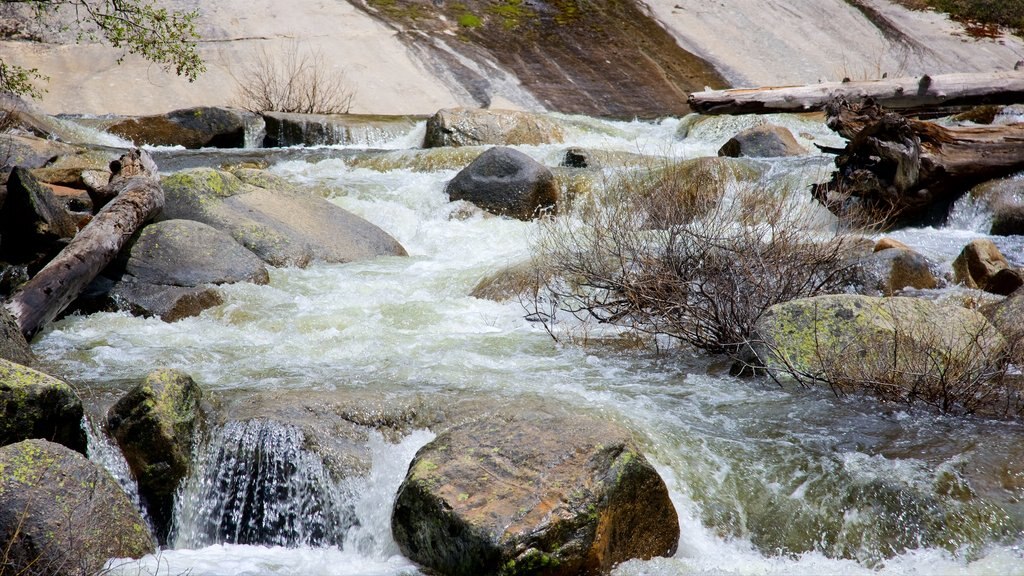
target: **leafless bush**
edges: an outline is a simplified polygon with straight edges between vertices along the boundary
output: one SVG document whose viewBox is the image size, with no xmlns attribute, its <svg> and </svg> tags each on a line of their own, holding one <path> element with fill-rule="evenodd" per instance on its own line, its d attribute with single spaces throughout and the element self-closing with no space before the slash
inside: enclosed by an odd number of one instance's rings
<svg viewBox="0 0 1024 576">
<path fill-rule="evenodd" d="M 354 92 L 341 71 L 331 67 L 320 50 L 303 48 L 293 40 L 279 52 L 271 52 L 265 47 L 261 48 L 254 61 L 242 70 L 241 77 L 234 76 L 237 86 L 236 104 L 255 113 L 270 111 L 315 114 L 336 114 L 347 113 L 351 108 Z"/>
<path fill-rule="evenodd" d="M 708 161 L 700 170 L 687 163 L 665 163 L 630 173 L 607 184 L 604 195 L 578 207 L 573 216 L 549 220 L 538 237 L 536 259 L 544 269 L 545 286 L 528 303 L 537 319 L 542 320 L 554 336 L 559 316 L 569 313 L 585 325 L 612 324 L 646 335 L 667 336 L 711 353 L 738 353 L 757 321 L 771 305 L 797 298 L 840 291 L 848 285 L 854 272 L 853 260 L 846 256 L 852 243 L 844 234 L 817 221 L 804 193 L 746 183 L 727 173 L 734 165 Z"/>
</svg>

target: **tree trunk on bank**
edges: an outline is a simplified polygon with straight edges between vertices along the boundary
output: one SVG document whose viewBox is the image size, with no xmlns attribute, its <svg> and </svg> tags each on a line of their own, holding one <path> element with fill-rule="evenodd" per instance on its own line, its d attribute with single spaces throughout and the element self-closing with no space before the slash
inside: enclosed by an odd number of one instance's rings
<svg viewBox="0 0 1024 576">
<path fill-rule="evenodd" d="M 114 174 L 104 193 L 113 198 L 72 240 L 64 249 L 4 304 L 16 320 L 21 331 L 29 340 L 68 306 L 93 279 L 115 258 L 126 243 L 139 228 L 158 213 L 164 205 L 164 195 L 159 183 L 157 168 L 151 157 L 144 151 L 134 150 L 112 165 Z"/>
<path fill-rule="evenodd" d="M 689 105 L 695 112 L 710 114 L 793 113 L 820 110 L 829 102 L 839 96 L 853 103 L 870 99 L 889 109 L 909 113 L 946 108 L 951 109 L 988 104 L 1010 104 L 1024 102 L 1024 70 L 989 73 L 964 73 L 869 81 L 856 81 L 821 83 L 817 85 L 718 90 L 692 93 L 688 98 Z"/>
<path fill-rule="evenodd" d="M 813 196 L 834 212 L 859 216 L 875 224 L 934 224 L 944 220 L 952 203 L 976 184 L 1024 170 L 1024 125 L 945 127 L 929 122 L 910 119 L 884 110 L 873 103 L 851 104 L 840 99 L 826 106 L 827 124 L 850 141 L 834 160 L 838 170 L 829 182 L 814 186 Z"/>
</svg>

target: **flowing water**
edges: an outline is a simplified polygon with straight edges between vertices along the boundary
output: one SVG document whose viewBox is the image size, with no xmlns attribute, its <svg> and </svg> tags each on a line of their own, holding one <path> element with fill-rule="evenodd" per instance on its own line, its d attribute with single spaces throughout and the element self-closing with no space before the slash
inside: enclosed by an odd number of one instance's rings
<svg viewBox="0 0 1024 576">
<path fill-rule="evenodd" d="M 464 162 L 414 150 L 423 126 L 375 152 L 354 145 L 316 150 L 316 156 L 281 157 L 270 170 L 314 190 L 387 230 L 407 248 L 410 257 L 272 271 L 268 286 L 238 285 L 223 287 L 224 304 L 173 324 L 114 313 L 64 318 L 37 340 L 35 351 L 56 369 L 112 397 L 158 365 L 186 370 L 211 396 L 244 397 L 272 393 L 387 399 L 415 397 L 438 406 L 473 397 L 510 408 L 539 401 L 569 405 L 632 427 L 669 487 L 683 529 L 675 558 L 628 562 L 617 569 L 619 575 L 738 574 L 1024 574 L 1024 428 L 1015 424 L 941 416 L 861 398 L 838 399 L 821 390 L 784 390 L 766 381 L 731 379 L 719 360 L 680 349 L 654 353 L 599 345 L 584 347 L 555 343 L 517 301 L 498 303 L 468 296 L 475 284 L 490 273 L 529 258 L 537 224 L 481 216 L 448 202 L 442 188 Z M 386 437 L 375 433 L 363 441 L 370 468 L 341 482 L 332 478 L 326 463 L 307 449 L 302 431 L 286 424 L 249 421 L 215 425 L 178 497 L 175 535 L 166 550 L 140 561 L 112 561 L 115 574 L 417 574 L 416 566 L 402 556 L 390 536 L 389 516 L 393 495 L 417 449 L 432 438 L 431 431 L 414 429 Z M 519 148 L 549 166 L 557 166 L 567 146 L 687 158 L 713 154 L 727 138 L 756 119 L 720 119 L 691 126 L 680 119 L 650 124 L 568 118 L 573 127 L 568 145 Z M 902 232 L 899 238 L 947 265 L 967 240 L 980 235 L 977 214 L 960 206 L 959 227 Z M 827 176 L 827 156 L 772 163 L 766 177 L 807 181 Z M 782 115 L 772 119 L 826 146 L 842 144 L 817 121 Z M 189 162 L 216 164 L 224 153 L 209 151 L 189 157 Z"/>
</svg>

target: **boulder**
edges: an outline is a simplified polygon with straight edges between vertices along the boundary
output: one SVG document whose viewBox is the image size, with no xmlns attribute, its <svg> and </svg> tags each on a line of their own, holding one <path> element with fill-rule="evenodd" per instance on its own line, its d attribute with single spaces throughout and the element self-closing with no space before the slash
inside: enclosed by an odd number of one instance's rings
<svg viewBox="0 0 1024 576">
<path fill-rule="evenodd" d="M 196 220 L 228 233 L 240 244 L 254 253 L 263 261 L 274 266 L 305 266 L 314 260 L 332 263 L 340 263 L 385 256 L 403 256 L 408 254 L 397 241 L 378 227 L 310 192 L 286 185 L 278 179 L 265 174 L 262 178 L 268 188 L 249 183 L 228 172 L 207 168 L 197 168 L 172 174 L 161 181 L 167 201 L 159 220 L 182 219 Z M 239 171 L 249 182 L 255 181 L 256 174 Z"/>
<path fill-rule="evenodd" d="M 988 207 L 992 214 L 992 220 L 990 228 L 990 234 L 1000 236 L 1020 235 L 1024 233 L 1024 187 L 1024 182 L 1018 178 L 1010 177 L 985 182 L 974 187 L 970 192 L 970 197 Z"/>
<path fill-rule="evenodd" d="M 26 365 L 31 365 L 35 362 L 35 358 L 15 319 L 4 306 L 0 306 L 0 359 L 4 359 L 17 364 Z"/>
<path fill-rule="evenodd" d="M 536 145 L 562 142 L 565 135 L 561 126 L 544 115 L 520 111 L 455 108 L 440 110 L 427 120 L 424 147 L 495 145 Z"/>
<path fill-rule="evenodd" d="M 728 140 L 718 151 L 718 156 L 735 157 L 774 157 L 797 156 L 808 153 L 797 141 L 789 130 L 780 126 L 767 124 L 743 130 Z"/>
<path fill-rule="evenodd" d="M 448 183 L 445 190 L 452 201 L 466 200 L 489 212 L 525 220 L 533 218 L 543 211 L 552 210 L 556 207 L 559 191 L 551 171 L 522 152 L 506 147 L 493 147 L 479 156 Z"/>
<path fill-rule="evenodd" d="M 83 456 L 60 445 L 42 440 L 27 440 L 0 448 L 0 541 L 4 542 L 2 573 L 54 576 L 90 576 L 100 573 L 109 558 L 138 558 L 156 551 L 155 544 L 143 518 L 117 483 L 104 469 Z"/>
<path fill-rule="evenodd" d="M 265 136 L 263 142 L 263 147 L 354 145 L 377 147 L 412 132 L 424 117 L 408 116 L 392 116 L 341 114 L 306 114 L 275 112 L 262 112 L 265 123 Z"/>
<path fill-rule="evenodd" d="M 80 149 L 73 146 L 44 138 L 11 134 L 0 134 L 0 150 L 4 151 L 0 156 L 0 173 L 4 169 L 16 166 L 32 169 L 44 167 L 55 158 L 65 154 L 73 154 Z"/>
<path fill-rule="evenodd" d="M 869 293 L 880 293 L 888 297 L 906 288 L 921 289 L 932 289 L 939 286 L 939 282 L 932 270 L 933 264 L 922 255 L 911 250 L 898 248 L 887 248 L 865 256 L 860 261 L 860 281 L 863 288 Z"/>
<path fill-rule="evenodd" d="M 201 414 L 202 391 L 189 375 L 171 369 L 158 369 L 148 375 L 144 381 L 131 389 L 110 408 L 107 417 L 107 429 L 119 446 L 135 478 L 160 540 L 165 540 L 170 527 L 175 491 L 190 469 L 193 443 Z"/>
<path fill-rule="evenodd" d="M 986 378 L 998 372 L 1007 342 L 987 319 L 977 312 L 960 307 L 939 305 L 919 298 L 895 297 L 884 298 L 844 294 L 801 299 L 772 306 L 756 323 L 752 347 L 761 364 L 778 376 L 793 376 L 803 382 L 824 381 L 836 393 L 870 393 L 886 400 L 908 403 L 920 401 L 944 411 L 980 409 L 979 403 L 997 403 L 1002 391 L 989 387 Z"/>
<path fill-rule="evenodd" d="M 576 415 L 521 412 L 514 414 L 494 414 L 447 430 L 418 452 L 399 490 L 392 515 L 392 532 L 403 554 L 437 573 L 454 575 L 513 574 L 573 575 L 607 573 L 617 564 L 633 558 L 648 558 L 674 554 L 679 536 L 678 519 L 664 483 L 633 442 L 631 433 L 618 425 Z"/>
<path fill-rule="evenodd" d="M 0 229 L 3 235 L 0 245 L 0 259 L 15 263 L 33 263 L 40 266 L 61 250 L 78 231 L 76 222 L 63 203 L 54 194 L 52 190 L 35 179 L 27 169 L 16 167 L 11 172 L 7 185 L 7 196 L 0 210 Z"/>
<path fill-rule="evenodd" d="M 1013 268 L 1004 268 L 995 273 L 984 285 L 984 290 L 993 294 L 1007 296 L 1015 292 L 1024 285 L 1024 271 Z"/>
<path fill-rule="evenodd" d="M 28 367 L 5 360 L 0 359 L 0 415 L 0 445 L 6 445 L 28 439 L 37 438 L 54 441 L 85 455 L 87 446 L 86 435 L 82 428 L 83 408 L 81 401 L 73 389 L 66 382 Z"/>
<path fill-rule="evenodd" d="M 964 247 L 952 264 L 955 282 L 964 285 L 969 288 L 986 290 L 989 283 L 999 271 L 1010 268 L 1010 264 L 991 240 L 979 238 L 973 240 Z"/>
<path fill-rule="evenodd" d="M 212 107 L 198 107 L 176 110 L 166 114 L 131 118 L 126 119 L 110 126 L 107 131 L 125 138 L 140 146 L 146 144 L 158 146 L 182 146 L 189 149 L 195 149 L 207 147 L 224 148 L 242 148 L 245 143 L 245 129 L 247 118 L 251 113 L 236 109 Z"/>
</svg>

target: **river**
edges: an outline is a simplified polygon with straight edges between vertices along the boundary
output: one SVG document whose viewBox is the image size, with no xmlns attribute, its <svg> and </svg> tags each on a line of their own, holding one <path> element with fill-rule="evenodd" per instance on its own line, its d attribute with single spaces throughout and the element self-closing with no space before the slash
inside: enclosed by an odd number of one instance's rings
<svg viewBox="0 0 1024 576">
<path fill-rule="evenodd" d="M 115 395 L 159 365 L 187 371 L 211 397 L 283 391 L 388 397 L 418 395 L 440 404 L 468 396 L 492 398 L 510 407 L 539 400 L 569 405 L 630 426 L 668 485 L 682 528 L 678 552 L 671 558 L 628 562 L 615 569 L 618 575 L 1024 574 L 1024 428 L 1016 424 L 944 416 L 861 398 L 836 398 L 824 390 L 782 389 L 770 381 L 732 379 L 720 360 L 676 347 L 657 352 L 555 342 L 517 301 L 499 303 L 468 296 L 480 278 L 529 257 L 538 224 L 464 213 L 442 191 L 457 169 L 413 170 L 424 125 L 390 141 L 323 149 L 318 162 L 287 158 L 269 167 L 274 173 L 324 193 L 333 202 L 370 220 L 396 237 L 411 255 L 340 265 L 315 264 L 305 269 L 271 269 L 271 284 L 223 286 L 224 304 L 173 324 L 116 313 L 68 317 L 50 327 L 32 347 L 45 364 L 98 395 Z M 430 430 L 413 430 L 400 439 L 371 434 L 366 447 L 373 460 L 368 474 L 343 486 L 312 482 L 355 516 L 331 545 L 312 546 L 301 540 L 240 544 L 196 525 L 206 508 L 222 506 L 214 492 L 202 490 L 205 457 L 177 505 L 179 529 L 169 548 L 138 561 L 111 561 L 111 574 L 272 575 L 418 575 L 416 566 L 401 556 L 389 533 L 391 498 L 416 450 L 434 436 Z M 679 118 L 653 123 L 572 119 L 566 145 L 518 147 L 548 166 L 557 166 L 567 146 L 684 158 L 712 155 L 730 135 L 760 119 L 726 118 L 703 122 L 678 139 Z M 898 237 L 947 267 L 966 241 L 980 235 L 977 216 L 953 219 L 958 227 L 899 232 Z M 815 155 L 799 160 L 773 161 L 771 174 L 791 173 L 812 181 L 828 171 L 829 158 Z M 824 145 L 842 145 L 820 122 L 796 115 L 770 118 Z M 372 154 L 391 159 L 386 169 L 356 168 L 350 158 Z M 213 431 L 216 451 L 232 432 Z M 206 151 L 208 164 L 217 164 L 220 152 Z M 287 434 L 278 434 L 275 446 L 289 447 Z M 156 150 L 158 157 L 172 158 L 176 151 Z"/>
</svg>

